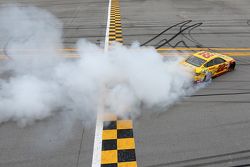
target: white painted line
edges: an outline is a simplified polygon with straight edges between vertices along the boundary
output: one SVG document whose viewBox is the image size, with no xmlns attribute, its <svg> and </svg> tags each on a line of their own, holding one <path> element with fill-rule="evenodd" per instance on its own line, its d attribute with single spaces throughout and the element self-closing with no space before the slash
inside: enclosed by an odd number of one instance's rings
<svg viewBox="0 0 250 167">
<path fill-rule="evenodd" d="M 110 20 L 111 6 L 111 1 L 113 0 L 109 0 L 108 12 L 107 25 L 106 31 L 105 42 L 104 50 L 105 52 L 108 51 L 109 43 L 109 36 L 110 24 Z"/>
<path fill-rule="evenodd" d="M 103 122 L 101 118 L 101 113 L 98 113 L 96 123 L 95 135 L 94 144 L 93 152 L 92 163 L 92 167 L 100 167 L 101 165 L 101 158 L 102 142 L 102 134 Z"/>
<path fill-rule="evenodd" d="M 101 159 L 102 141 L 103 124 L 102 117 L 104 107 L 103 102 L 103 97 L 99 97 L 98 111 L 97 114 L 96 124 L 95 135 L 93 151 L 92 163 L 92 167 L 100 167 L 101 165 Z M 113 0 L 109 0 L 108 12 L 107 25 L 106 31 L 105 42 L 104 51 L 106 52 L 108 51 L 109 43 L 109 37 L 110 21 L 111 5 L 111 1 Z"/>
<path fill-rule="evenodd" d="M 94 145 L 93 152 L 92 163 L 92 167 L 100 167 L 101 165 L 101 160 L 102 142 L 103 124 L 103 118 L 105 99 L 105 87 L 103 86 L 101 86 L 101 96 L 99 98 L 97 109 L 97 114 L 96 125 L 95 134 Z"/>
</svg>

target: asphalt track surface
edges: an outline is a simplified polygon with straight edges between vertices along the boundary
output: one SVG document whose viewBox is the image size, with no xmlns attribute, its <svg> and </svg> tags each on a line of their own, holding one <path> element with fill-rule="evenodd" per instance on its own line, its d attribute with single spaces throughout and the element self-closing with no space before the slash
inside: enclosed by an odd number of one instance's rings
<svg viewBox="0 0 250 167">
<path fill-rule="evenodd" d="M 143 113 L 134 123 L 134 130 L 136 142 L 136 149 L 138 166 L 145 167 L 159 167 L 168 166 L 172 167 L 189 166 L 233 166 L 250 164 L 250 72 L 250 57 L 236 57 L 238 64 L 235 71 L 217 78 L 209 85 L 192 96 L 174 105 L 166 111 L 161 113 Z M 250 40 L 249 35 L 250 2 L 246 0 L 191 0 L 187 1 L 175 0 L 121 0 L 121 13 L 123 29 L 123 36 L 125 44 L 129 44 L 136 40 L 142 43 L 172 25 L 185 20 L 191 20 L 195 23 L 202 21 L 203 25 L 193 30 L 191 35 L 197 42 L 190 41 L 181 35 L 170 43 L 173 45 L 180 40 L 184 40 L 188 46 L 193 47 L 200 45 L 204 47 L 249 47 Z M 19 128 L 13 123 L 5 123 L 0 126 L 0 167 L 56 167 L 81 166 L 86 167 L 91 166 L 95 124 L 83 127 L 81 122 L 76 122 L 70 132 L 63 130 L 62 117 L 58 116 L 39 122 L 26 128 Z M 67 47 L 73 47 L 78 38 L 84 37 L 93 42 L 104 41 L 107 13 L 108 1 L 98 0 L 75 0 L 67 1 L 63 0 L 45 1 L 37 1 L 25 0 L 16 2 L 22 4 L 32 4 L 50 11 L 62 20 L 64 24 L 64 42 Z M 167 38 L 178 31 L 177 28 L 168 32 L 163 38 Z M 10 2 L 1 0 L 0 3 Z"/>
<path fill-rule="evenodd" d="M 8 123 L 0 125 L 0 167 L 78 167 L 87 167 L 91 166 L 94 137 L 95 123 L 87 126 L 82 124 L 82 122 L 75 122 L 72 124 L 67 124 L 67 119 L 63 116 L 58 115 L 47 120 L 36 123 L 33 125 L 26 128 L 18 128 L 15 123 Z M 85 38 L 92 42 L 97 43 L 100 41 L 104 41 L 106 26 L 108 7 L 108 0 L 102 1 L 104 0 L 56 0 L 52 1 L 44 0 L 30 0 L 4 1 L 0 0 L 0 4 L 10 3 L 11 2 L 18 2 L 18 6 L 33 5 L 48 10 L 59 18 L 64 23 L 64 39 L 65 47 L 73 47 L 79 38 Z"/>
</svg>

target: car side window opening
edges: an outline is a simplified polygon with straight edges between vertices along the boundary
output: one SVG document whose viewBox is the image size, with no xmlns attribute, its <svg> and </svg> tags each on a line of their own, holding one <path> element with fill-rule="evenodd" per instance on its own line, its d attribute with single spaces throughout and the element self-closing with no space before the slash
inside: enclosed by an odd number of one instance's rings
<svg viewBox="0 0 250 167">
<path fill-rule="evenodd" d="M 220 64 L 225 62 L 226 61 L 221 58 L 215 58 L 214 61 L 215 66 L 216 64 Z"/>
<path fill-rule="evenodd" d="M 205 67 L 210 67 L 216 64 L 214 64 L 214 59 L 205 64 Z"/>
<path fill-rule="evenodd" d="M 213 59 L 206 64 L 205 63 L 205 67 L 210 67 L 215 65 L 220 64 L 225 62 L 226 61 L 221 58 L 216 58 L 214 59 Z"/>
</svg>

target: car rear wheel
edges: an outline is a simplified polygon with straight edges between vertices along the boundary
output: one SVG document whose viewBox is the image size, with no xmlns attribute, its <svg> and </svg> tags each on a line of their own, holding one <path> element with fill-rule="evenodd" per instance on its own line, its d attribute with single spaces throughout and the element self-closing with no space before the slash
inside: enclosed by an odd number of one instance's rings
<svg viewBox="0 0 250 167">
<path fill-rule="evenodd" d="M 231 63 L 229 67 L 229 71 L 233 71 L 235 69 L 236 63 L 234 62 L 232 63 Z"/>
</svg>

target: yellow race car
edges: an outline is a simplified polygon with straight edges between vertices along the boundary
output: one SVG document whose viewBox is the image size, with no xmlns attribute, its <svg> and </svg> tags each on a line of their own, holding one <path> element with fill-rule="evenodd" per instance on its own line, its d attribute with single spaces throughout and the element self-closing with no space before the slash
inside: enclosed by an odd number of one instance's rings
<svg viewBox="0 0 250 167">
<path fill-rule="evenodd" d="M 193 54 L 186 58 L 181 64 L 191 68 L 194 72 L 194 82 L 198 83 L 199 82 L 206 82 L 229 71 L 233 71 L 234 70 L 236 65 L 236 61 L 232 58 L 228 56 L 217 53 L 214 53 L 205 51 L 201 51 Z"/>
</svg>

